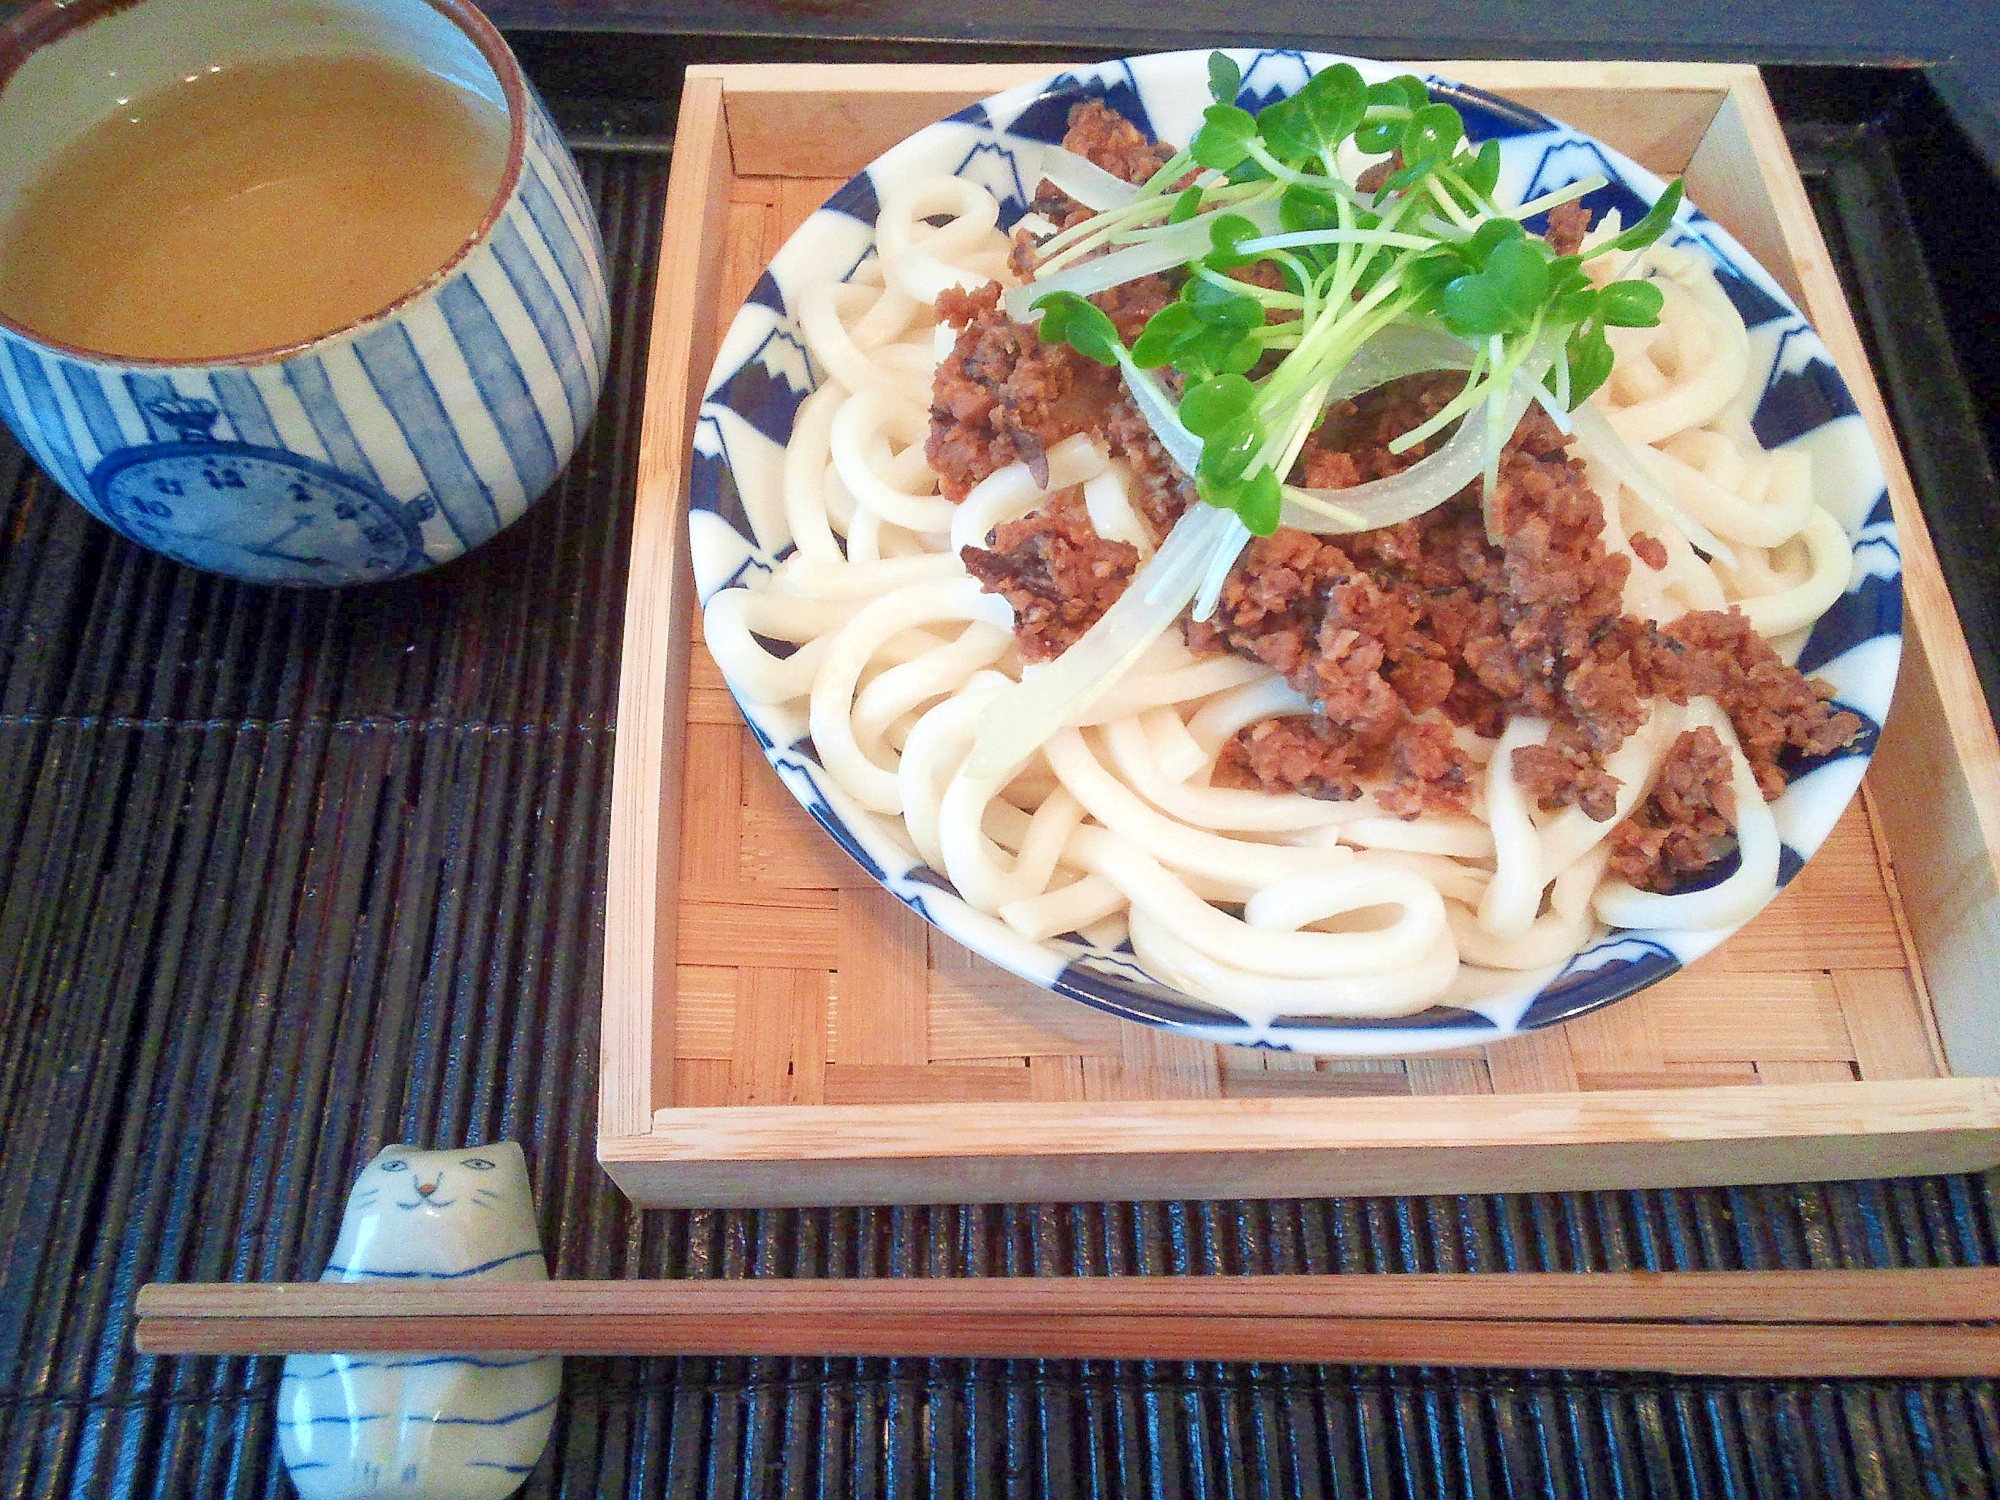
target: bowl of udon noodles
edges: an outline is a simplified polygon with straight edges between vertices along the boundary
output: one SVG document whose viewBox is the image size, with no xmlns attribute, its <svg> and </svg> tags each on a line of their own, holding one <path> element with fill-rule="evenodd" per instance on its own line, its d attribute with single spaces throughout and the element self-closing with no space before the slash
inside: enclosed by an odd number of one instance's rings
<svg viewBox="0 0 2000 1500">
<path fill-rule="evenodd" d="M 778 252 L 724 335 L 694 431 L 688 532 L 707 645 L 785 787 L 875 880 L 953 939 L 1023 978 L 1100 1009 L 1211 1041 L 1360 1056 L 1488 1043 L 1617 1001 L 1697 960 L 1764 907 L 1822 843 L 1855 792 L 1890 700 L 1900 648 L 1900 564 L 1880 462 L 1825 348 L 1776 282 L 1717 224 L 1616 150 L 1529 109 L 1447 81 L 1312 53 L 1235 49 L 1120 59 L 999 94 L 906 138 L 833 195 Z M 1460 301 L 1461 324 L 1512 328 L 1488 337 L 1417 318 L 1374 322 L 1268 425 L 1258 481 L 1192 485 L 1229 417 L 1321 326 L 1343 337 L 1389 293 L 1367 256 L 1475 236 L 1474 190 L 1505 219 L 1482 243 L 1500 302 Z M 1243 125 L 1336 68 L 1285 129 L 1349 108 L 1369 123 L 1312 171 L 1228 164 Z M 1439 103 L 1438 148 L 1471 190 L 1431 190 L 1394 142 L 1399 123 Z M 1169 369 L 1137 345 L 1152 325 L 1235 349 Z M 1606 310 L 1570 343 L 1536 338 L 1565 285 Z M 1170 237 L 1232 258 L 1162 270 Z M 1514 292 L 1557 298 L 1505 325 Z"/>
</svg>

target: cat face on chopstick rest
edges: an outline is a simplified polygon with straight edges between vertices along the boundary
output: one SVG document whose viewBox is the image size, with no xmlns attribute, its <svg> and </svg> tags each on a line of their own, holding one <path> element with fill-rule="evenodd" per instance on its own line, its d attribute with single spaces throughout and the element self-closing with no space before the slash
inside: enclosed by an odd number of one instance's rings
<svg viewBox="0 0 2000 1500">
<path fill-rule="evenodd" d="M 505 1142 L 456 1150 L 423 1150 L 402 1144 L 387 1146 L 361 1173 L 350 1191 L 338 1241 L 322 1280 L 353 1281 L 386 1278 L 475 1276 L 509 1280 L 546 1280 L 525 1159 L 518 1143 Z"/>
<path fill-rule="evenodd" d="M 301 1353 L 286 1357 L 277 1400 L 281 1454 L 303 1500 L 393 1500 L 505 1500 L 531 1473 L 552 1429 L 560 1388 L 561 1358 L 532 1354 L 375 1353 Z M 321 1281 L 405 1286 L 469 1280 L 546 1281 L 524 1155 L 518 1144 L 507 1142 L 451 1151 L 390 1145 L 362 1170 L 349 1194 L 338 1240 Z"/>
</svg>

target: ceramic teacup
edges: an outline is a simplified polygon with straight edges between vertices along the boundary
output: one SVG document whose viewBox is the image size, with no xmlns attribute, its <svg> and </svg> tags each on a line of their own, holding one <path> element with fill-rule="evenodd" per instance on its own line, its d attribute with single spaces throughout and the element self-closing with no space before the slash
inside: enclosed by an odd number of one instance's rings
<svg viewBox="0 0 2000 1500">
<path fill-rule="evenodd" d="M 126 99 L 162 88 L 199 67 L 352 52 L 415 66 L 452 80 L 507 117 L 510 133 L 502 182 L 477 233 L 435 274 L 371 316 L 303 343 L 242 356 L 184 361 L 114 357 L 62 344 L 0 315 L 0 414 L 44 471 L 91 513 L 139 544 L 196 567 L 268 585 L 333 586 L 400 577 L 453 560 L 515 520 L 547 489 L 573 452 L 599 398 L 610 340 L 607 283 L 594 212 L 554 125 L 495 28 L 463 0 L 65 0 L 33 6 L 0 29 L 0 222 L 37 168 Z"/>
</svg>

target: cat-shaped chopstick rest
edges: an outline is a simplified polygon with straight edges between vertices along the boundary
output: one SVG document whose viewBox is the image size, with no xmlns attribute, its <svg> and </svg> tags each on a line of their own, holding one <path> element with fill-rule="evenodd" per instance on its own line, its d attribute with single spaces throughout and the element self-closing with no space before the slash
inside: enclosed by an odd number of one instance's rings
<svg viewBox="0 0 2000 1500">
<path fill-rule="evenodd" d="M 304 1500 L 422 1496 L 434 1500 L 502 1500 L 521 1485 L 535 1464 L 551 1432 L 561 1375 L 561 1357 L 533 1355 L 313 1354 L 286 1357 L 279 1392 L 279 1432 L 284 1462 Z M 321 1280 L 406 1285 L 432 1280 L 547 1281 L 522 1149 L 509 1141 L 454 1151 L 424 1151 L 402 1145 L 387 1146 L 362 1173 L 350 1193 L 335 1250 Z"/>
</svg>

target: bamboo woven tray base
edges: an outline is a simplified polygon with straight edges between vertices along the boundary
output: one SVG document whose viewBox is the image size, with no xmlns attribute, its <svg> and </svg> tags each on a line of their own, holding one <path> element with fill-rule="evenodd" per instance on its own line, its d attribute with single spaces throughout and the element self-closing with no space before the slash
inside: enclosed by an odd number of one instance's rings
<svg viewBox="0 0 2000 1500">
<path fill-rule="evenodd" d="M 1483 1048 L 1402 1059 L 1344 1060 L 1207 1044 L 1120 1019 L 1021 981 L 931 929 L 853 864 L 787 792 L 764 759 L 700 639 L 696 614 L 685 741 L 678 926 L 680 963 L 671 1050 L 654 1093 L 675 1107 L 1498 1093 L 1929 1078 L 1944 1075 L 1917 964 L 1896 901 L 1891 864 L 1866 797 L 1858 799 L 1814 858 L 1766 912 L 1705 960 L 1641 994 L 1572 1022 Z M 732 184 L 717 319 L 726 322 L 787 236 L 838 186 L 839 180 L 746 177 Z"/>
</svg>

